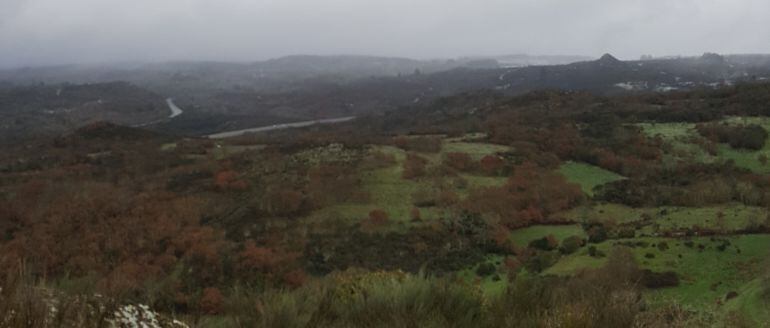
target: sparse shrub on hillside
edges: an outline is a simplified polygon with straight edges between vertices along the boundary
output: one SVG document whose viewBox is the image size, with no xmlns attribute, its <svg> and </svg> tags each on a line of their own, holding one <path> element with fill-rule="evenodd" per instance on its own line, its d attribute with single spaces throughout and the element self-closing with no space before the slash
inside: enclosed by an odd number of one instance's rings
<svg viewBox="0 0 770 328">
<path fill-rule="evenodd" d="M 517 228 L 524 227 L 537 222 L 543 222 L 550 214 L 571 208 L 583 201 L 583 193 L 578 186 L 567 182 L 562 175 L 541 169 L 530 162 L 514 167 L 514 173 L 503 187 L 490 187 L 474 190 L 466 199 L 462 206 L 469 212 L 490 216 L 510 228 Z"/>
<path fill-rule="evenodd" d="M 650 270 L 642 270 L 642 276 L 641 283 L 646 287 L 652 289 L 664 288 L 671 287 L 675 287 L 679 285 L 679 277 L 677 273 L 672 271 L 660 272 L 654 272 Z"/>
<path fill-rule="evenodd" d="M 558 261 L 560 256 L 559 252 L 553 251 L 539 251 L 533 256 L 528 259 L 525 265 L 528 271 L 533 272 L 541 272 L 546 269 L 554 265 Z"/>
<path fill-rule="evenodd" d="M 392 139 L 395 146 L 407 151 L 413 151 L 427 153 L 436 153 L 442 150 L 442 138 L 439 136 L 402 136 Z"/>
<path fill-rule="evenodd" d="M 354 200 L 355 196 L 360 196 L 359 183 L 359 179 L 355 173 L 354 168 L 349 165 L 339 164 L 319 164 L 308 170 L 308 182 L 307 187 L 309 196 L 316 207 L 321 207 L 342 202 Z"/>
<path fill-rule="evenodd" d="M 199 301 L 199 308 L 201 313 L 209 315 L 213 315 L 222 314 L 224 307 L 225 299 L 222 293 L 216 288 L 210 287 L 204 289 L 202 293 L 201 297 Z"/>
<path fill-rule="evenodd" d="M 541 250 L 550 251 L 556 249 L 559 245 L 558 241 L 553 235 L 549 235 L 538 239 L 534 240 L 529 243 L 529 247 L 535 248 Z"/>
<path fill-rule="evenodd" d="M 471 156 L 466 153 L 458 152 L 451 152 L 446 154 L 444 160 L 444 164 L 452 168 L 461 172 L 469 172 L 475 169 L 476 164 Z"/>
<path fill-rule="evenodd" d="M 267 195 L 266 200 L 262 205 L 267 212 L 274 215 L 287 216 L 298 215 L 303 209 L 305 197 L 301 192 L 295 190 L 279 188 L 269 191 Z"/>
<path fill-rule="evenodd" d="M 417 207 L 413 207 L 410 211 L 410 219 L 412 222 L 416 222 L 421 221 L 421 213 L 419 208 Z"/>
<path fill-rule="evenodd" d="M 308 276 L 306 272 L 301 268 L 297 268 L 289 271 L 283 274 L 282 279 L 284 284 L 292 288 L 297 288 L 303 286 L 308 280 Z"/>
<path fill-rule="evenodd" d="M 475 272 L 478 276 L 482 277 L 486 277 L 491 275 L 497 271 L 497 269 L 493 263 L 491 263 L 485 262 L 487 263 L 483 263 L 478 266 Z"/>
<path fill-rule="evenodd" d="M 617 236 L 617 238 L 626 239 L 634 238 L 636 234 L 636 231 L 634 227 L 623 227 L 621 228 L 615 229 Z"/>
<path fill-rule="evenodd" d="M 495 155 L 486 155 L 479 161 L 479 166 L 484 173 L 488 175 L 496 175 L 500 174 L 503 168 L 505 163 L 499 156 Z"/>
<path fill-rule="evenodd" d="M 226 190 L 241 191 L 248 189 L 248 184 L 245 180 L 241 179 L 235 171 L 231 170 L 224 170 L 215 174 L 215 185 L 219 190 L 228 191 Z"/>
<path fill-rule="evenodd" d="M 588 247 L 588 254 L 589 256 L 598 258 L 605 257 L 606 255 L 604 252 L 596 248 L 597 247 L 592 245 Z"/>
<path fill-rule="evenodd" d="M 450 207 L 456 204 L 460 201 L 460 197 L 454 191 L 448 190 L 442 190 L 439 194 L 437 199 L 437 203 L 439 206 L 446 207 Z"/>
<path fill-rule="evenodd" d="M 764 301 L 769 302 L 770 302 L 770 274 L 765 274 L 765 276 L 761 278 L 761 282 L 760 289 L 761 287 L 760 296 Z"/>
<path fill-rule="evenodd" d="M 604 226 L 599 224 L 600 225 L 592 225 L 588 226 L 586 232 L 588 236 L 588 241 L 591 243 L 600 243 L 604 241 L 608 238 L 607 230 Z"/>
<path fill-rule="evenodd" d="M 585 239 L 579 236 L 571 236 L 566 238 L 562 242 L 561 247 L 558 248 L 562 254 L 572 254 L 585 245 Z"/>
<path fill-rule="evenodd" d="M 506 227 L 502 225 L 495 225 L 490 228 L 488 234 L 494 242 L 496 246 L 500 248 L 508 251 L 513 252 L 515 247 L 511 239 L 511 231 Z"/>
<path fill-rule="evenodd" d="M 763 165 L 767 165 L 768 163 L 768 159 L 767 155 L 763 153 L 764 154 L 759 154 L 757 157 L 758 162 Z"/>
<path fill-rule="evenodd" d="M 760 125 L 746 125 L 732 126 L 725 124 L 699 124 L 695 127 L 699 133 L 705 137 L 715 142 L 727 143 L 732 147 L 738 149 L 761 150 L 764 146 L 769 134 Z"/>
<path fill-rule="evenodd" d="M 405 179 L 414 179 L 425 175 L 427 162 L 428 162 L 425 158 L 413 153 L 408 153 L 405 160 L 403 164 L 403 168 L 402 177 Z"/>
<path fill-rule="evenodd" d="M 412 200 L 412 204 L 417 207 L 429 207 L 436 206 L 437 202 L 437 198 L 433 190 L 429 188 L 420 188 L 411 195 Z"/>
<path fill-rule="evenodd" d="M 378 225 L 383 225 L 387 223 L 388 221 L 388 215 L 384 210 L 376 209 L 377 210 L 372 210 L 369 214 L 369 218 L 373 224 Z"/>
<path fill-rule="evenodd" d="M 396 157 L 392 154 L 385 153 L 381 151 L 371 151 L 368 156 L 364 157 L 364 158 L 360 166 L 364 169 L 377 169 L 390 167 L 396 164 Z"/>
</svg>

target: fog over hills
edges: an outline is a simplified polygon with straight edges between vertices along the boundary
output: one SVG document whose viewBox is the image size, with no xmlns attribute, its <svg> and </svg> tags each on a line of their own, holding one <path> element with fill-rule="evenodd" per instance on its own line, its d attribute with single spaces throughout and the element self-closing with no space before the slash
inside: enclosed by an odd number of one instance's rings
<svg viewBox="0 0 770 328">
<path fill-rule="evenodd" d="M 155 99 L 172 98 L 185 114 L 170 120 L 145 120 L 147 127 L 167 132 L 189 135 L 203 135 L 284 123 L 367 115 L 381 115 L 390 111 L 426 105 L 439 98 L 466 92 L 489 90 L 505 95 L 517 95 L 541 89 L 588 91 L 598 94 L 687 91 L 702 88 L 712 89 L 744 82 L 760 82 L 770 78 L 770 55 L 722 55 L 707 53 L 696 57 L 647 58 L 634 61 L 622 61 L 608 53 L 596 59 L 573 56 L 531 56 L 521 55 L 434 60 L 363 56 L 293 56 L 252 63 L 201 62 L 178 62 L 142 64 L 83 65 L 15 69 L 0 71 L 0 90 L 9 89 L 5 96 L 22 107 L 0 109 L 28 128 L 12 131 L 61 131 L 62 124 L 40 123 L 40 117 L 54 119 L 52 115 L 32 115 L 49 111 L 63 113 L 59 102 L 71 95 L 67 93 L 49 99 L 22 96 L 37 93 L 52 95 L 53 91 L 81 84 L 101 84 L 123 81 L 154 95 Z M 142 123 L 141 109 L 136 108 L 122 113 L 114 123 Z M 101 99 L 98 93 L 91 99 L 76 99 L 81 107 Z M 82 113 L 72 122 L 87 123 Z M 154 115 L 167 112 L 161 104 Z M 32 121 L 24 121 L 21 117 L 36 118 Z M 32 111 L 23 116 L 17 116 L 24 111 Z"/>
<path fill-rule="evenodd" d="M 693 56 L 708 51 L 723 53 L 770 53 L 770 45 L 762 41 L 770 39 L 767 20 L 770 4 L 762 0 L 684 0 L 676 1 L 600 0 L 574 1 L 556 0 L 534 1 L 417 0 L 366 1 L 348 0 L 311 1 L 307 0 L 264 1 L 223 0 L 214 2 L 202 0 L 140 0 L 125 2 L 110 0 L 4 0 L 0 18 L 0 68 L 78 63 L 185 61 L 229 61 L 248 62 L 297 54 L 333 55 L 347 54 L 418 58 L 422 59 L 523 53 L 556 55 L 575 54 L 596 57 L 608 52 L 626 60 L 638 58 L 644 54 Z"/>
</svg>

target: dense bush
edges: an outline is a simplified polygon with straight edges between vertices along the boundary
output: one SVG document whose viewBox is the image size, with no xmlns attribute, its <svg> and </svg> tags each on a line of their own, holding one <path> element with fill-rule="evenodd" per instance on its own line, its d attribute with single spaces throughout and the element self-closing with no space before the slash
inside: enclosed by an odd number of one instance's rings
<svg viewBox="0 0 770 328">
<path fill-rule="evenodd" d="M 641 283 L 647 288 L 655 289 L 660 288 L 675 287 L 679 285 L 679 277 L 677 273 L 672 271 L 660 272 L 654 272 L 650 270 L 643 270 Z"/>
<path fill-rule="evenodd" d="M 420 177 L 424 175 L 426 170 L 426 166 L 428 162 L 425 158 L 413 153 L 408 153 L 405 160 L 403 164 L 403 168 L 402 177 L 405 179 L 414 179 Z"/>
<path fill-rule="evenodd" d="M 505 162 L 499 156 L 493 155 L 487 155 L 482 158 L 479 163 L 479 167 L 481 168 L 481 171 L 488 175 L 496 175 L 500 174 L 503 169 Z"/>
<path fill-rule="evenodd" d="M 566 181 L 562 175 L 545 170 L 532 163 L 526 163 L 514 167 L 512 175 L 503 187 L 490 187 L 473 190 L 463 203 L 463 207 L 466 211 L 483 215 L 496 219 L 509 228 L 513 229 L 547 221 L 551 214 L 574 207 L 584 200 L 583 194 L 579 187 Z"/>
<path fill-rule="evenodd" d="M 485 277 L 486 277 L 496 272 L 496 268 L 494 264 L 490 263 L 482 263 L 482 264 L 478 266 L 475 272 L 478 276 Z"/>
<path fill-rule="evenodd" d="M 474 170 L 476 166 L 476 164 L 471 156 L 466 153 L 458 152 L 451 152 L 446 154 L 446 156 L 444 159 L 444 164 L 452 168 L 461 172 L 468 172 Z"/>
<path fill-rule="evenodd" d="M 394 138 L 393 142 L 395 146 L 407 151 L 412 151 L 428 153 L 436 153 L 440 151 L 442 146 L 442 138 L 439 136 L 412 136 L 408 137 L 404 136 Z"/>
<path fill-rule="evenodd" d="M 549 235 L 544 237 L 531 241 L 528 246 L 536 249 L 548 251 L 556 249 L 559 245 L 558 241 L 553 235 Z"/>
<path fill-rule="evenodd" d="M 586 228 L 586 232 L 588 236 L 588 241 L 591 243 L 600 243 L 606 240 L 608 237 L 607 229 L 603 225 L 599 224 L 589 225 Z"/>
<path fill-rule="evenodd" d="M 528 271 L 533 272 L 541 272 L 548 268 L 552 266 L 558 262 L 561 253 L 554 251 L 538 251 L 525 262 L 525 266 Z"/>
<path fill-rule="evenodd" d="M 561 253 L 566 254 L 572 254 L 585 245 L 585 239 L 579 236 L 571 236 L 564 239 L 560 248 L 559 249 Z"/>
<path fill-rule="evenodd" d="M 732 147 L 738 149 L 760 150 L 764 147 L 768 134 L 766 130 L 760 126 L 754 124 L 733 126 L 725 124 L 698 124 L 696 128 L 699 133 L 705 137 L 715 142 L 727 143 Z"/>
</svg>

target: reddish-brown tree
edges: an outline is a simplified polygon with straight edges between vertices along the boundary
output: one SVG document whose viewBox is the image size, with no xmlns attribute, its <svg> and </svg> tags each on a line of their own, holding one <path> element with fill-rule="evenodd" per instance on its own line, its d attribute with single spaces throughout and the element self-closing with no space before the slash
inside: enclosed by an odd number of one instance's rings
<svg viewBox="0 0 770 328">
<path fill-rule="evenodd" d="M 420 156 L 413 153 L 408 153 L 405 160 L 403 164 L 403 168 L 402 177 L 405 179 L 414 179 L 423 176 L 425 173 L 427 163 L 426 159 Z"/>
<path fill-rule="evenodd" d="M 285 215 L 290 216 L 298 214 L 302 210 L 302 206 L 304 201 L 304 195 L 299 191 L 287 189 L 277 189 L 268 192 L 267 198 L 266 202 L 263 203 L 266 211 L 274 215 Z"/>
<path fill-rule="evenodd" d="M 504 161 L 498 156 L 494 155 L 485 155 L 480 161 L 480 167 L 483 172 L 488 175 L 495 175 L 499 174 L 502 169 L 504 165 Z"/>
<path fill-rule="evenodd" d="M 379 209 L 374 209 L 376 210 L 372 210 L 369 214 L 369 219 L 372 224 L 376 226 L 381 226 L 387 224 L 389 220 L 387 212 L 383 210 Z"/>
<path fill-rule="evenodd" d="M 467 172 L 472 171 L 475 167 L 475 163 L 471 156 L 466 153 L 458 152 L 451 152 L 446 154 L 446 156 L 444 160 L 444 164 L 456 170 L 463 172 Z"/>
<path fill-rule="evenodd" d="M 215 180 L 214 185 L 220 190 L 226 191 L 227 190 L 242 191 L 248 189 L 248 184 L 245 180 L 241 179 L 237 173 L 232 170 L 225 170 L 218 172 L 215 176 Z"/>
<path fill-rule="evenodd" d="M 201 313 L 209 315 L 217 315 L 222 313 L 224 309 L 225 300 L 224 296 L 219 289 L 213 287 L 209 287 L 204 289 L 199 302 L 199 308 Z"/>
<path fill-rule="evenodd" d="M 415 207 L 413 207 L 410 211 L 410 217 L 412 221 L 420 221 L 421 219 L 421 214 L 419 208 Z"/>
<path fill-rule="evenodd" d="M 583 194 L 578 186 L 567 182 L 562 175 L 538 167 L 530 163 L 514 166 L 514 173 L 509 179 L 505 186 L 484 188 L 472 192 L 463 204 L 464 208 L 470 212 L 493 216 L 509 228 L 517 228 L 526 226 L 536 222 L 543 222 L 553 213 L 570 208 L 580 202 L 583 198 Z"/>
</svg>

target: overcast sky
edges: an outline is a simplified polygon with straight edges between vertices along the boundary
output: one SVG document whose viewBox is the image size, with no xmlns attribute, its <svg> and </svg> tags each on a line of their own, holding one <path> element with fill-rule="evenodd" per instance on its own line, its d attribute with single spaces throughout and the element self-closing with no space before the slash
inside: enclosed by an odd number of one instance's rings
<svg viewBox="0 0 770 328">
<path fill-rule="evenodd" d="M 770 1 L 764 0 L 0 0 L 0 67 L 51 64 L 126 61 L 208 60 L 251 61 L 292 54 L 363 54 L 427 58 L 519 53 L 540 54 L 571 54 L 597 56 L 607 52 L 629 59 L 645 54 L 661 55 L 698 54 L 708 51 L 723 53 L 770 53 Z"/>
</svg>

